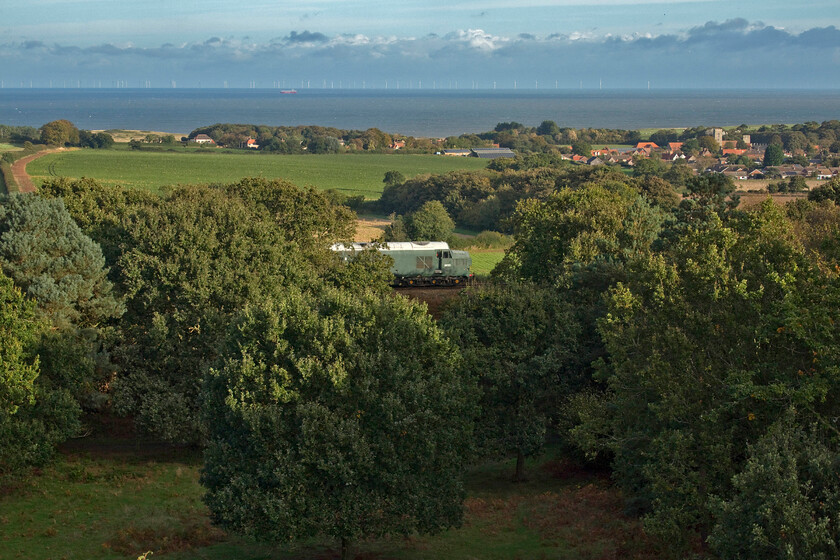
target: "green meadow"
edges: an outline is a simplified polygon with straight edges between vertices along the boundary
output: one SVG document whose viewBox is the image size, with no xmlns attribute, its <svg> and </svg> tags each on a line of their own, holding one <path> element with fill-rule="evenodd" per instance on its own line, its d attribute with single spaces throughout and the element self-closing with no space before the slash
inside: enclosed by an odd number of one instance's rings
<svg viewBox="0 0 840 560">
<path fill-rule="evenodd" d="M 501 261 L 504 256 L 504 250 L 498 249 L 471 249 L 469 251 L 472 260 L 471 271 L 478 276 L 485 276 L 489 275 L 493 268 Z"/>
<path fill-rule="evenodd" d="M 285 179 L 299 186 L 313 186 L 320 189 L 335 189 L 350 196 L 361 195 L 368 199 L 378 199 L 383 189 L 382 179 L 386 171 L 397 170 L 408 178 L 427 173 L 443 173 L 460 169 L 471 170 L 483 169 L 487 162 L 477 158 L 458 158 L 428 155 L 381 154 L 289 155 L 245 153 L 215 153 L 209 150 L 183 152 L 104 150 L 91 150 L 83 149 L 47 155 L 29 164 L 26 169 L 37 185 L 52 177 L 92 178 L 104 183 L 149 190 L 156 192 L 166 185 L 234 182 L 244 177 L 257 176 Z"/>
<path fill-rule="evenodd" d="M 220 560 L 234 558 L 245 560 L 324 560 L 336 557 L 337 542 L 327 539 L 316 539 L 291 545 L 258 543 L 226 533 L 213 526 L 201 498 L 204 489 L 199 485 L 200 457 L 196 452 L 158 449 L 151 453 L 139 444 L 127 452 L 121 443 L 114 447 L 96 444 L 62 455 L 55 464 L 18 479 L 0 479 L 0 558 L 7 560 L 83 560 L 134 559 L 150 551 L 149 560 L 166 557 L 175 560 Z M 384 560 L 465 559 L 499 560 L 516 558 L 553 559 L 652 558 L 639 521 L 623 516 L 621 495 L 605 479 L 582 472 L 552 452 L 528 462 L 529 480 L 521 483 L 512 483 L 513 461 L 489 462 L 477 465 L 466 474 L 465 525 L 431 536 L 389 537 L 354 543 L 356 558 L 379 558 Z"/>
</svg>

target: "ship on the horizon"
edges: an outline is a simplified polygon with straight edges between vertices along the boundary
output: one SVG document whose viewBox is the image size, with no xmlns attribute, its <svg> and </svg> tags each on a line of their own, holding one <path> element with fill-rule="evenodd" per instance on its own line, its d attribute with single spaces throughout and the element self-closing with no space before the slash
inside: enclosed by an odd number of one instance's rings
<svg viewBox="0 0 840 560">
<path fill-rule="evenodd" d="M 280 94 L 296 94 L 298 93 L 297 90 L 293 89 L 289 89 L 291 90 L 281 90 Z"/>
</svg>

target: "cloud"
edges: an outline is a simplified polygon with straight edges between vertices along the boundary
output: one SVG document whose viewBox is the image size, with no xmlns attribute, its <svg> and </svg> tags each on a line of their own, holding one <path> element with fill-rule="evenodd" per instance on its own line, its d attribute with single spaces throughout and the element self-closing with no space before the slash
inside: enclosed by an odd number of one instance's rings
<svg viewBox="0 0 840 560">
<path fill-rule="evenodd" d="M 285 42 L 290 44 L 322 43 L 326 42 L 330 39 L 325 35 L 321 33 L 313 33 L 305 30 L 300 33 L 293 31 L 285 38 Z"/>
<path fill-rule="evenodd" d="M 155 48 L 110 44 L 84 48 L 71 45 L 48 45 L 40 40 L 0 44 L 0 78 L 29 81 L 35 73 L 53 76 L 72 68 L 75 77 L 86 72 L 92 80 L 105 71 L 134 74 L 140 79 L 158 76 L 166 83 L 173 78 L 186 85 L 191 80 L 207 82 L 280 76 L 325 80 L 366 75 L 369 83 L 408 76 L 428 82 L 437 79 L 513 80 L 555 82 L 564 77 L 566 85 L 601 75 L 607 76 L 613 86 L 638 87 L 649 79 L 673 87 L 840 87 L 840 30 L 832 26 L 814 28 L 797 33 L 740 18 L 719 22 L 711 21 L 681 33 L 657 34 L 601 35 L 592 30 L 540 36 L 528 32 L 506 37 L 478 29 L 457 30 L 444 35 L 430 34 L 414 38 L 350 33 L 330 35 L 315 31 L 295 31 L 267 42 L 241 38 L 213 36 L 201 42 L 167 43 Z"/>
</svg>

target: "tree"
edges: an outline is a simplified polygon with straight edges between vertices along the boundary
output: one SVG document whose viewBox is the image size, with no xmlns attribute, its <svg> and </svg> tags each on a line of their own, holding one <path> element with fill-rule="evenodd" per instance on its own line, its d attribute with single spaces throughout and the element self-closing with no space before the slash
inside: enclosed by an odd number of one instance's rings
<svg viewBox="0 0 840 560">
<path fill-rule="evenodd" d="M 701 147 L 698 138 L 689 138 L 682 144 L 681 150 L 684 154 L 689 155 L 695 155 L 699 154 Z"/>
<path fill-rule="evenodd" d="M 670 210 L 677 207 L 681 201 L 682 197 L 674 188 L 671 183 L 661 178 L 653 176 L 646 176 L 641 184 L 642 192 L 651 203 L 665 210 Z"/>
<path fill-rule="evenodd" d="M 386 172 L 383 179 L 383 183 L 385 184 L 385 188 L 405 183 L 405 176 L 400 172 L 395 170 L 391 170 Z"/>
<path fill-rule="evenodd" d="M 647 529 L 664 536 L 677 548 L 686 544 L 695 530 L 705 535 L 714 526 L 713 495 L 726 499 L 767 478 L 754 479 L 740 488 L 734 476 L 745 469 L 746 453 L 788 409 L 799 410 L 798 427 L 825 427 L 825 439 L 836 451 L 837 437 L 831 422 L 838 410 L 834 398 L 839 343 L 835 329 L 818 326 L 831 324 L 834 302 L 840 295 L 836 276 L 827 279 L 804 254 L 781 210 L 768 200 L 757 211 L 732 217 L 727 225 L 715 213 L 683 230 L 679 239 L 660 255 L 649 255 L 630 264 L 627 280 L 610 288 L 608 312 L 599 325 L 610 358 L 600 364 L 599 378 L 607 381 L 605 401 L 590 409 L 578 431 L 582 441 L 600 442 L 613 458 L 614 477 L 630 495 L 635 509 L 646 514 Z M 759 519 L 754 508 L 741 519 Z"/>
<path fill-rule="evenodd" d="M 92 132 L 85 130 L 79 130 L 79 145 L 82 147 L 87 147 L 97 149 L 106 149 L 112 147 L 114 143 L 113 137 L 105 132 L 92 133 Z"/>
<path fill-rule="evenodd" d="M 67 389 L 61 386 L 59 376 L 47 377 L 39 373 L 41 364 L 37 350 L 47 323 L 37 319 L 34 302 L 26 298 L 11 280 L 0 272 L 0 442 L 0 475 L 25 467 L 44 464 L 53 454 L 56 446 L 79 430 L 79 406 Z"/>
<path fill-rule="evenodd" d="M 311 264 L 288 240 L 286 232 L 273 223 L 267 213 L 219 189 L 189 187 L 179 189 L 155 203 L 134 208 L 130 214 L 123 251 L 115 264 L 117 282 L 126 296 L 127 312 L 124 318 L 124 352 L 125 372 L 114 383 L 114 407 L 119 414 L 132 415 L 140 430 L 169 441 L 198 442 L 203 438 L 198 415 L 201 380 L 205 370 L 216 356 L 232 315 L 248 302 L 267 298 L 285 286 L 317 282 Z M 301 226 L 306 220 L 306 215 L 301 213 Z M 289 200 L 278 200 L 278 204 L 288 204 Z"/>
<path fill-rule="evenodd" d="M 541 283 L 569 286 L 578 274 L 588 266 L 600 261 L 615 262 L 637 252 L 647 252 L 660 230 L 664 216 L 627 184 L 605 184 L 590 183 L 576 190 L 564 189 L 551 194 L 543 200 L 528 199 L 519 204 L 513 220 L 516 241 L 502 261 L 502 268 L 509 279 L 526 279 Z"/>
<path fill-rule="evenodd" d="M 656 143 L 658 146 L 663 147 L 669 143 L 677 140 L 678 136 L 677 131 L 669 129 L 667 130 L 659 130 L 655 132 L 650 135 L 650 141 Z"/>
<path fill-rule="evenodd" d="M 384 240 L 387 242 L 399 242 L 410 241 L 411 237 L 408 232 L 407 218 L 393 214 L 392 214 L 389 217 L 390 222 L 384 229 Z"/>
<path fill-rule="evenodd" d="M 590 143 L 583 141 L 572 142 L 572 150 L 574 154 L 586 157 L 590 157 L 592 149 Z"/>
<path fill-rule="evenodd" d="M 537 128 L 535 132 L 539 135 L 544 136 L 553 136 L 557 135 L 560 131 L 559 126 L 555 122 L 550 120 L 543 121 Z"/>
<path fill-rule="evenodd" d="M 89 328 L 121 315 L 123 311 L 122 303 L 114 296 L 101 248 L 85 234 L 73 220 L 60 199 L 49 200 L 33 195 L 17 195 L 0 200 L 0 267 L 26 294 L 37 302 L 38 309 L 55 326 Z"/>
<path fill-rule="evenodd" d="M 471 437 L 471 392 L 469 380 L 460 374 L 459 355 L 423 308 L 403 298 L 358 296 L 327 290 L 316 299 L 290 289 L 280 297 L 244 311 L 230 335 L 217 368 L 212 369 L 205 385 L 204 417 L 209 436 L 201 482 L 207 490 L 205 499 L 215 523 L 227 529 L 265 540 L 285 541 L 324 535 L 340 539 L 343 559 L 349 558 L 349 543 L 363 537 L 395 534 L 432 533 L 461 523 L 463 495 L 462 472 Z"/>
<path fill-rule="evenodd" d="M 782 164 L 784 160 L 784 152 L 782 146 L 777 144 L 769 144 L 765 150 L 763 161 L 764 167 L 777 166 Z"/>
<path fill-rule="evenodd" d="M 41 127 L 41 142 L 48 145 L 54 146 L 79 145 L 79 131 L 70 121 L 62 119 L 47 123 Z"/>
<path fill-rule="evenodd" d="M 39 373 L 37 357 L 32 354 L 37 326 L 34 316 L 34 304 L 30 301 L 25 300 L 19 288 L 15 287 L 11 279 L 0 273 L 0 417 L 3 423 L 7 422 L 17 413 L 20 406 L 34 403 L 34 382 Z M 3 439 L 4 443 L 4 447 L 9 440 Z"/>
<path fill-rule="evenodd" d="M 684 160 L 679 160 L 673 164 L 662 174 L 662 178 L 669 182 L 674 188 L 680 188 L 685 187 L 687 180 L 694 176 L 694 170 L 685 163 Z"/>
<path fill-rule="evenodd" d="M 440 240 L 448 241 L 451 237 L 454 230 L 455 225 L 441 202 L 436 200 L 425 202 L 420 209 L 410 215 L 410 223 L 409 230 L 412 240 L 427 240 L 431 241 Z"/>
<path fill-rule="evenodd" d="M 794 131 L 787 135 L 784 140 L 784 148 L 788 151 L 795 154 L 800 152 L 804 152 L 809 149 L 811 144 L 803 132 L 799 131 Z"/>
<path fill-rule="evenodd" d="M 319 154 L 334 154 L 340 152 L 341 146 L 337 138 L 329 137 L 315 137 L 307 142 L 306 147 L 308 153 Z"/>
<path fill-rule="evenodd" d="M 698 140 L 700 148 L 704 148 L 715 154 L 719 153 L 721 151 L 721 147 L 714 137 L 710 135 L 702 135 Z"/>
<path fill-rule="evenodd" d="M 0 475 L 40 461 L 38 460 L 48 456 L 52 448 L 49 438 L 39 437 L 38 426 L 29 422 L 29 413 L 36 405 L 37 388 L 35 382 L 39 374 L 39 362 L 33 348 L 42 325 L 35 319 L 33 302 L 27 300 L 11 280 L 0 272 L 0 442 Z M 49 428 L 48 423 L 40 422 L 41 432 Z"/>
<path fill-rule="evenodd" d="M 799 192 L 803 192 L 808 190 L 808 185 L 805 177 L 799 176 L 793 176 L 788 179 L 787 191 L 793 193 Z"/>
<path fill-rule="evenodd" d="M 823 184 L 811 190 L 808 195 L 808 199 L 817 202 L 828 200 L 832 201 L 836 204 L 840 204 L 840 178 L 835 177 Z"/>
<path fill-rule="evenodd" d="M 125 311 L 122 302 L 114 295 L 102 252 L 97 244 L 82 232 L 70 216 L 60 199 L 49 200 L 33 195 L 16 195 L 0 201 L 0 267 L 35 304 L 35 312 L 48 328 L 35 340 L 34 347 L 40 357 L 40 375 L 35 386 L 35 402 L 21 413 L 16 420 L 18 444 L 29 451 L 22 452 L 23 463 L 38 463 L 48 458 L 55 446 L 78 430 L 81 405 L 94 411 L 104 404 L 105 397 L 98 388 L 114 370 L 108 366 L 103 346 L 111 340 L 112 330 L 108 325 Z"/>
<path fill-rule="evenodd" d="M 633 172 L 633 177 L 650 177 L 648 176 L 661 177 L 664 171 L 664 166 L 660 158 L 644 158 L 636 161 Z"/>
<path fill-rule="evenodd" d="M 577 328 L 571 310 L 550 290 L 528 283 L 515 283 L 510 285 L 492 284 L 474 288 L 462 293 L 454 305 L 448 309 L 442 320 L 443 327 L 452 341 L 459 346 L 464 357 L 467 373 L 478 380 L 481 392 L 481 415 L 477 423 L 479 438 L 486 453 L 505 455 L 512 452 L 516 459 L 514 480 L 523 481 L 525 476 L 525 458 L 536 454 L 543 448 L 550 422 L 558 403 L 582 388 L 585 382 L 579 370 L 570 371 L 568 358 L 575 353 Z"/>
<path fill-rule="evenodd" d="M 140 430 L 166 440 L 198 442 L 203 438 L 198 417 L 201 376 L 216 357 L 232 316 L 248 303 L 269 298 L 275 293 L 295 284 L 317 289 L 328 280 L 345 286 L 354 279 L 333 269 L 342 266 L 328 248 L 332 243 L 353 237 L 353 213 L 345 207 L 331 205 L 327 196 L 313 189 L 299 189 L 290 183 L 260 179 L 244 179 L 231 185 L 178 187 L 161 197 L 101 185 L 91 180 L 49 182 L 43 192 L 62 197 L 86 232 L 102 243 L 111 268 L 111 278 L 125 297 L 126 312 L 121 322 L 123 338 L 114 352 L 123 369 L 112 384 L 114 410 L 133 417 Z M 359 275 L 366 280 L 382 275 Z"/>
<path fill-rule="evenodd" d="M 516 131 L 524 131 L 526 127 L 522 124 L 515 121 L 509 122 L 501 122 L 496 125 L 494 129 L 495 132 Z"/>
<path fill-rule="evenodd" d="M 713 500 L 716 523 L 708 542 L 721 558 L 812 558 L 827 559 L 840 557 L 840 545 L 837 541 L 840 488 L 835 476 L 840 458 L 836 446 L 827 445 L 817 430 L 799 426 L 796 409 L 790 409 L 757 441 L 748 447 L 748 458 L 743 468 L 733 479 L 734 493 Z"/>
</svg>

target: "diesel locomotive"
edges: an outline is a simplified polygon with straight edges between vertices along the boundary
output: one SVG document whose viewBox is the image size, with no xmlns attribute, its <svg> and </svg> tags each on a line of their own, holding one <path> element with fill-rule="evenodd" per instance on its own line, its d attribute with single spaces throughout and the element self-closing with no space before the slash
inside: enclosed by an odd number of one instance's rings
<svg viewBox="0 0 840 560">
<path fill-rule="evenodd" d="M 393 286 L 451 286 L 465 283 L 473 277 L 470 268 L 472 261 L 468 252 L 450 249 L 447 242 L 409 242 L 371 243 L 336 244 L 330 247 L 345 260 L 353 259 L 358 252 L 374 248 L 381 253 L 390 256 L 393 260 L 391 271 L 394 276 Z"/>
</svg>

